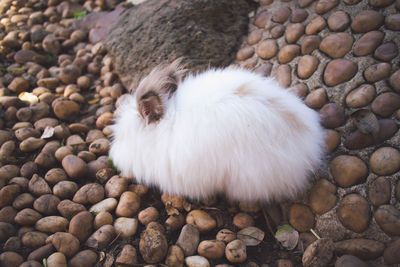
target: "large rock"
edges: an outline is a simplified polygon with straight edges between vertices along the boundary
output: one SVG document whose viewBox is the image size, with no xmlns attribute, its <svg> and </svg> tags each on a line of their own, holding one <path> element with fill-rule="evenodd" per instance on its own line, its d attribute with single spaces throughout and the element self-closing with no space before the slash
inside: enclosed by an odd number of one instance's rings
<svg viewBox="0 0 400 267">
<path fill-rule="evenodd" d="M 121 14 L 119 19 L 111 29 L 104 42 L 109 52 L 114 57 L 114 65 L 122 81 L 127 88 L 134 88 L 142 77 L 150 72 L 153 67 L 163 62 L 170 62 L 179 57 L 187 59 L 189 68 L 201 69 L 210 66 L 227 66 L 233 61 L 242 39 L 247 31 L 249 5 L 250 1 L 242 0 L 223 0 L 219 1 L 205 0 L 149 0 L 144 3 L 126 10 Z"/>
</svg>

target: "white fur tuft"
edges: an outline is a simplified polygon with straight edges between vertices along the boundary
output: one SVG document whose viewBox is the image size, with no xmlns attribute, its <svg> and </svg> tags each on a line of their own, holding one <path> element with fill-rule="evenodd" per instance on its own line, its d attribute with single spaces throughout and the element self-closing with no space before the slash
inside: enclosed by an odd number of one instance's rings
<svg viewBox="0 0 400 267">
<path fill-rule="evenodd" d="M 206 198 L 221 192 L 228 197 L 236 200 L 255 201 L 279 200 L 293 197 L 307 188 L 313 170 L 319 166 L 323 153 L 324 142 L 318 114 L 307 106 L 299 99 L 280 86 L 271 78 L 266 78 L 242 69 L 212 69 L 197 75 L 190 75 L 179 84 L 176 91 L 165 104 L 165 115 L 160 121 L 146 125 L 137 110 L 136 98 L 133 94 L 120 106 L 113 129 L 114 133 L 110 154 L 114 163 L 121 171 L 124 176 L 135 177 L 138 182 L 159 187 L 164 193 L 183 195 L 195 199 Z"/>
</svg>

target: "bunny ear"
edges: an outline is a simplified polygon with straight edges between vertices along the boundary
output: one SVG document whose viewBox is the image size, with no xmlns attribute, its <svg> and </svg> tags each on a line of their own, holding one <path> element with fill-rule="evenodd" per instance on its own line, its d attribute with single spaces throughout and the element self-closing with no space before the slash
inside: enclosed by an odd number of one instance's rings
<svg viewBox="0 0 400 267">
<path fill-rule="evenodd" d="M 172 63 L 164 68 L 164 74 L 166 75 L 167 79 L 165 85 L 165 90 L 171 95 L 176 91 L 178 84 L 182 79 L 187 70 L 186 70 L 184 65 L 182 64 L 183 58 L 181 57 L 172 62 Z"/>
<path fill-rule="evenodd" d="M 148 124 L 155 122 L 161 119 L 164 114 L 164 107 L 161 100 L 159 95 L 152 91 L 149 92 L 142 96 L 138 102 L 138 109 L 139 113 L 141 116 L 146 122 Z"/>
</svg>

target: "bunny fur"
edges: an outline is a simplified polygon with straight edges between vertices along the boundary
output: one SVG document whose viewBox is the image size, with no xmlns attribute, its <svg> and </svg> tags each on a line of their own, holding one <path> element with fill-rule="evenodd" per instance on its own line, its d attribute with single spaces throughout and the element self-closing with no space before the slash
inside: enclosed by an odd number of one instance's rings
<svg viewBox="0 0 400 267">
<path fill-rule="evenodd" d="M 157 186 L 165 193 L 183 195 L 193 199 L 204 199 L 221 192 L 231 199 L 243 201 L 276 201 L 293 198 L 306 189 L 310 181 L 311 175 L 321 162 L 324 144 L 323 131 L 320 125 L 318 113 L 306 106 L 302 101 L 282 87 L 272 78 L 267 78 L 243 69 L 211 69 L 199 74 L 191 74 L 181 81 L 183 70 L 176 62 L 169 66 L 156 69 L 144 79 L 134 95 L 130 95 L 120 105 L 117 112 L 110 154 L 114 163 L 124 176 L 133 177 L 140 183 Z M 146 91 L 152 92 L 159 97 L 159 108 L 163 110 L 161 115 L 151 122 L 145 117 L 149 111 L 145 107 L 143 116 L 138 110 L 139 96 Z M 160 90 L 160 87 L 171 86 L 173 90 Z"/>
</svg>

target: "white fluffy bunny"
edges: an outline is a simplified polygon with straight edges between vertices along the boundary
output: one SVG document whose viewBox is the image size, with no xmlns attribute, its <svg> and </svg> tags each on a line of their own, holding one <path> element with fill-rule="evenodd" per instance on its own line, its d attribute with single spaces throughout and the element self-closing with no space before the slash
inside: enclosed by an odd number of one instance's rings
<svg viewBox="0 0 400 267">
<path fill-rule="evenodd" d="M 211 69 L 196 75 L 191 74 L 182 80 L 185 71 L 178 60 L 169 65 L 157 67 L 146 77 L 142 80 L 134 94 L 130 95 L 121 103 L 117 112 L 112 145 L 110 151 L 110 157 L 123 176 L 135 177 L 138 182 L 159 187 L 165 193 L 183 195 L 192 199 L 204 199 L 222 192 L 230 199 L 244 201 L 276 201 L 292 198 L 306 189 L 310 180 L 310 175 L 321 162 L 324 148 L 323 131 L 319 123 L 319 115 L 305 105 L 302 101 L 282 87 L 273 79 L 264 77 L 243 69 Z"/>
</svg>

